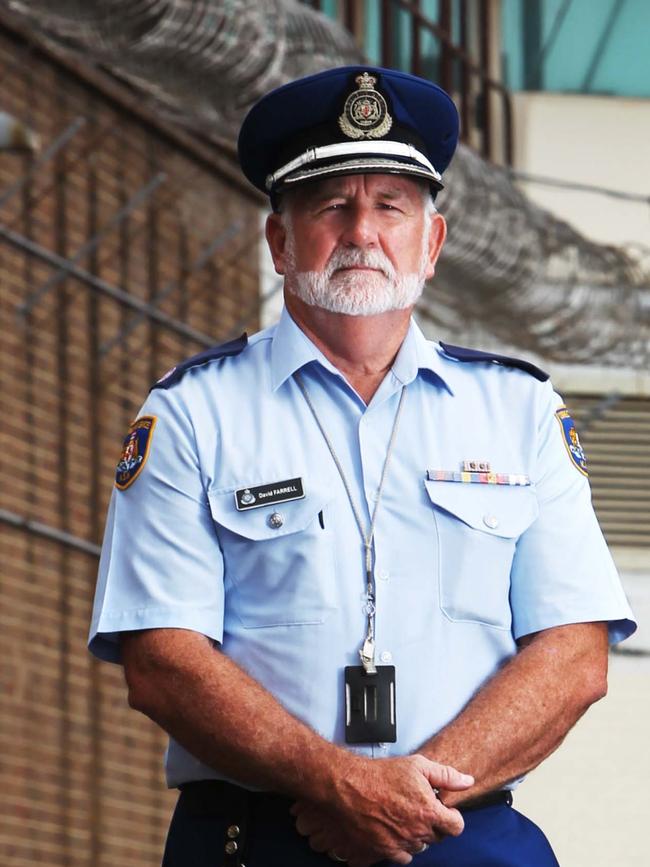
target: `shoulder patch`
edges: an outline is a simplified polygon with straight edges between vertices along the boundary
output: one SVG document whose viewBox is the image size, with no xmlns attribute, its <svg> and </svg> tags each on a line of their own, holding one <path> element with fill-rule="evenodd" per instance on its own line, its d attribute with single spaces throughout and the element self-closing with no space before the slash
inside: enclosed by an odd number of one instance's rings
<svg viewBox="0 0 650 867">
<path fill-rule="evenodd" d="M 507 356 L 451 345 L 446 343 L 440 342 L 440 346 L 447 355 L 461 362 L 491 362 L 503 366 L 517 368 L 525 371 L 540 381 L 545 383 L 549 378 L 549 374 L 539 368 L 528 361 Z"/>
<path fill-rule="evenodd" d="M 587 476 L 587 462 L 585 453 L 581 445 L 574 421 L 566 407 L 565 405 L 556 410 L 555 416 L 559 423 L 562 430 L 564 442 L 569 456 L 572 462 L 583 475 Z"/>
<path fill-rule="evenodd" d="M 116 469 L 115 484 L 118 489 L 125 490 L 133 483 L 142 470 L 147 460 L 151 445 L 153 431 L 157 420 L 156 416 L 141 416 L 132 423 L 124 440 L 122 453 Z"/>
<path fill-rule="evenodd" d="M 192 368 L 199 366 L 216 359 L 240 354 L 247 345 L 248 341 L 246 332 L 239 337 L 226 343 L 217 345 L 189 358 L 172 368 L 166 373 L 152 386 L 150 391 L 158 388 L 168 389 L 180 381 L 185 373 Z"/>
</svg>

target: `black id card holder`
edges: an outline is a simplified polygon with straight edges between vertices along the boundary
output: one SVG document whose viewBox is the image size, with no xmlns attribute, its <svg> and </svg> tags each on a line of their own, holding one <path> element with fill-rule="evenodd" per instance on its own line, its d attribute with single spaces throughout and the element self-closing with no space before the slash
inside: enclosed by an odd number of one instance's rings
<svg viewBox="0 0 650 867">
<path fill-rule="evenodd" d="M 363 666 L 346 666 L 345 671 L 345 740 L 350 744 L 396 742 L 395 670 L 395 666 L 378 666 L 375 674 L 367 674 Z"/>
</svg>

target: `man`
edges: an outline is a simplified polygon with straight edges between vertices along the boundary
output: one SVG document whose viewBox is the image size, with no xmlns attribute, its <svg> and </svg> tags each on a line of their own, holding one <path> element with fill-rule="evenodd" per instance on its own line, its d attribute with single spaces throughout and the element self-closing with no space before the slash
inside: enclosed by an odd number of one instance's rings
<svg viewBox="0 0 650 867">
<path fill-rule="evenodd" d="M 578 717 L 606 691 L 607 646 L 633 632 L 633 620 L 591 507 L 585 464 L 569 450 L 575 426 L 542 372 L 525 362 L 426 341 L 410 314 L 445 240 L 445 222 L 432 203 L 457 141 L 457 113 L 449 96 L 429 82 L 389 70 L 343 67 L 303 79 L 270 93 L 250 111 L 240 134 L 240 158 L 245 175 L 272 198 L 266 233 L 276 270 L 284 276 L 286 306 L 278 326 L 204 353 L 174 369 L 153 388 L 124 444 L 142 460 L 120 462 L 106 530 L 90 643 L 98 657 L 124 663 L 130 702 L 172 736 L 166 759 L 167 783 L 182 790 L 167 840 L 163 865 L 245 865 L 252 867 L 395 864 L 442 865 L 556 865 L 542 831 L 510 807 L 515 783 L 556 748 Z"/>
</svg>

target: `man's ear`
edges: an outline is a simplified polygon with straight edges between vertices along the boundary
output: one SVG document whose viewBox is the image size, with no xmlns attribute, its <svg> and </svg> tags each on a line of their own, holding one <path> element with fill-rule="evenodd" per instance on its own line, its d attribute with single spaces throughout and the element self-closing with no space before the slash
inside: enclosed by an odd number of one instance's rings
<svg viewBox="0 0 650 867">
<path fill-rule="evenodd" d="M 438 212 L 434 212 L 431 217 L 431 223 L 429 231 L 429 244 L 427 264 L 425 275 L 425 279 L 429 279 L 434 276 L 435 266 L 443 246 L 446 236 L 446 222 L 443 216 Z"/>
<path fill-rule="evenodd" d="M 285 260 L 287 235 L 285 226 L 281 214 L 277 213 L 272 213 L 267 217 L 265 231 L 266 239 L 270 250 L 276 272 L 281 275 L 285 275 Z"/>
</svg>

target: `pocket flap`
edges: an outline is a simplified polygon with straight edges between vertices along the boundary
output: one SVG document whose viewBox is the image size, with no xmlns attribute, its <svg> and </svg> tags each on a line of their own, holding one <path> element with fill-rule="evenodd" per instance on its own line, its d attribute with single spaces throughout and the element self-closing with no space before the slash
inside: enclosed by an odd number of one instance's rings
<svg viewBox="0 0 650 867">
<path fill-rule="evenodd" d="M 492 535 L 510 538 L 518 537 L 532 524 L 539 512 L 534 486 L 522 486 L 490 485 L 424 480 L 428 495 L 434 506 L 450 513 L 472 528 Z"/>
<path fill-rule="evenodd" d="M 237 510 L 235 500 L 235 488 L 227 491 L 207 492 L 213 520 L 230 531 L 245 538 L 260 541 L 274 539 L 304 530 L 313 521 L 317 519 L 318 515 L 332 498 L 332 493 L 328 491 L 320 491 L 307 488 L 306 496 L 302 499 L 268 504 L 255 508 L 241 511 Z M 269 518 L 276 513 L 281 517 L 281 525 L 269 523 Z"/>
</svg>

